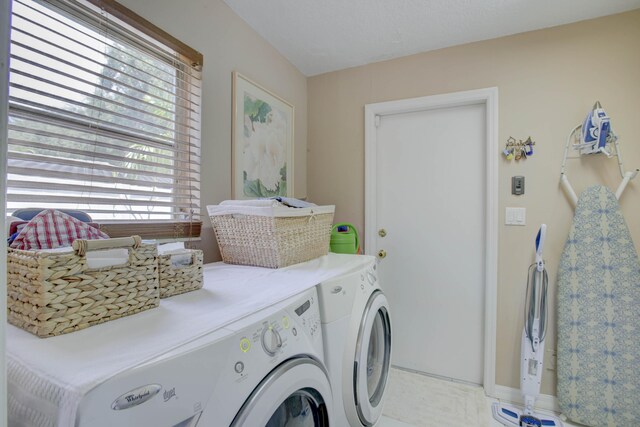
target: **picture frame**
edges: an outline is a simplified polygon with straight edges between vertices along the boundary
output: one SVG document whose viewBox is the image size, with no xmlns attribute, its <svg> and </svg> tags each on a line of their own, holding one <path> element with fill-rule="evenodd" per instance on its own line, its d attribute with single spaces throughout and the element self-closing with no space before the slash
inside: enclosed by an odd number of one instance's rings
<svg viewBox="0 0 640 427">
<path fill-rule="evenodd" d="M 232 88 L 232 195 L 234 199 L 247 199 L 278 196 L 293 197 L 294 139 L 294 106 L 288 102 L 234 70 Z"/>
</svg>

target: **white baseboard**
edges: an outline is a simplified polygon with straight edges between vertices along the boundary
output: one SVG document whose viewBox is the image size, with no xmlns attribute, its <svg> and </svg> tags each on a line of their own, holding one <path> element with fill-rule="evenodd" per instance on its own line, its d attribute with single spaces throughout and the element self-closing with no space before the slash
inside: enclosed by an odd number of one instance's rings
<svg viewBox="0 0 640 427">
<path fill-rule="evenodd" d="M 499 385 L 495 384 L 493 395 L 489 396 L 502 401 L 506 401 L 518 405 L 522 406 L 522 395 L 519 389 Z M 541 409 L 550 411 L 560 414 L 560 408 L 558 404 L 556 396 L 544 394 L 540 394 L 536 400 L 536 404 L 535 405 L 536 409 Z"/>
</svg>

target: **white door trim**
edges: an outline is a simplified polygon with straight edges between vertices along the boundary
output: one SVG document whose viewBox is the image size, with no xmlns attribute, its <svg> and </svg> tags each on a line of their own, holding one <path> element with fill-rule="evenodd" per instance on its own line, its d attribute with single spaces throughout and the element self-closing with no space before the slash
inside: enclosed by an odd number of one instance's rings
<svg viewBox="0 0 640 427">
<path fill-rule="evenodd" d="M 365 106 L 365 253 L 373 254 L 377 220 L 376 215 L 376 154 L 377 136 L 376 127 L 380 116 L 407 113 L 426 110 L 477 104 L 484 104 L 486 109 L 486 229 L 486 249 L 484 353 L 484 369 L 483 373 L 485 394 L 495 397 L 496 323 L 497 301 L 497 264 L 498 242 L 498 160 L 499 149 L 498 142 L 498 89 L 493 87 L 481 89 L 371 104 Z"/>
<path fill-rule="evenodd" d="M 5 0 L 0 0 L 0 109 L 0 184 L 0 188 L 6 189 L 6 166 L 7 144 L 8 85 L 9 63 L 10 26 L 11 12 L 11 1 Z M 0 427 L 7 426 L 7 396 L 5 342 L 6 312 L 6 273 L 6 229 L 5 225 L 6 215 L 5 211 L 6 201 L 5 190 L 1 190 L 0 195 L 0 233 L 2 244 L 0 251 L 0 289 L 4 290 L 0 294 L 0 421 Z"/>
</svg>

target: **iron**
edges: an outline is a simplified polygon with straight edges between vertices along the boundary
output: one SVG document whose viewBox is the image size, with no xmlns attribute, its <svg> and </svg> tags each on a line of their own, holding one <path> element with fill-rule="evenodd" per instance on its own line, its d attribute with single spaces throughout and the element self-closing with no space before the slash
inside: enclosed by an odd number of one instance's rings
<svg viewBox="0 0 640 427">
<path fill-rule="evenodd" d="M 581 138 L 579 143 L 574 144 L 574 148 L 582 154 L 588 154 L 603 153 L 609 157 L 612 156 L 606 147 L 617 139 L 611 127 L 610 119 L 602 107 L 598 100 L 594 105 L 592 109 L 587 115 L 581 127 Z"/>
</svg>

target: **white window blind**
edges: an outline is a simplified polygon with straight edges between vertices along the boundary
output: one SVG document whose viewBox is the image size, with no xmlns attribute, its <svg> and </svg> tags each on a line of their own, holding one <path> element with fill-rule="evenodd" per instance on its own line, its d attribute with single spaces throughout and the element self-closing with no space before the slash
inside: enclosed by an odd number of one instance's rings
<svg viewBox="0 0 640 427">
<path fill-rule="evenodd" d="M 200 221 L 200 119 L 201 85 L 200 67 L 182 55 L 90 3 L 68 0 L 14 0 L 11 39 L 7 200 L 9 212 L 26 207 L 79 209 L 88 212 L 96 221 L 165 221 L 169 222 Z"/>
</svg>

